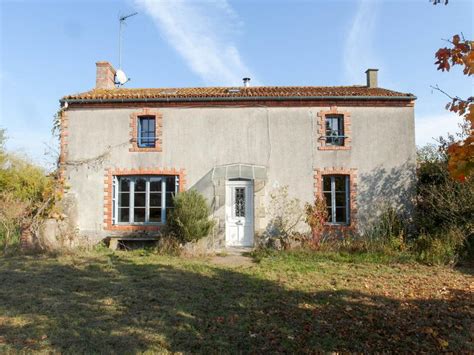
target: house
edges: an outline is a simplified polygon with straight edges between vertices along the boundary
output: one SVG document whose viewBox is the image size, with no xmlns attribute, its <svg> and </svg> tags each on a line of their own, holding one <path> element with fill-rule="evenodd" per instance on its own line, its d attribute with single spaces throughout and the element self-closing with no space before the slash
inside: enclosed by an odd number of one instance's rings
<svg viewBox="0 0 474 355">
<path fill-rule="evenodd" d="M 94 240 L 116 235 L 138 235 L 159 232 L 172 208 L 172 195 L 193 187 L 205 195 L 212 209 L 212 215 L 218 222 L 214 232 L 207 242 L 210 247 L 237 246 L 252 246 L 257 233 L 264 231 L 270 222 L 267 210 L 269 194 L 278 187 L 287 186 L 290 196 L 305 202 L 312 202 L 315 195 L 324 196 L 327 202 L 329 215 L 328 227 L 342 232 L 350 230 L 363 233 L 387 204 L 410 211 L 410 197 L 415 177 L 414 95 L 377 87 L 377 69 L 366 70 L 367 84 L 358 86 L 310 87 L 251 87 L 247 78 L 240 87 L 168 88 L 133 89 L 114 87 L 115 69 L 107 62 L 97 62 L 96 88 L 88 92 L 62 97 L 60 172 L 67 186 L 66 197 L 74 207 L 69 214 L 80 234 Z"/>
</svg>

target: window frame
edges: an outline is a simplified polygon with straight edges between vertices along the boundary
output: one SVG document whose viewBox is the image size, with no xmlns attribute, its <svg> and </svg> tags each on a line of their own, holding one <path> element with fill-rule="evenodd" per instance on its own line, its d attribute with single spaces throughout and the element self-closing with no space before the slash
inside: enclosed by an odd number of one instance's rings
<svg viewBox="0 0 474 355">
<path fill-rule="evenodd" d="M 351 148 L 352 137 L 351 124 L 351 116 L 350 112 L 346 111 L 341 111 L 335 106 L 331 106 L 329 110 L 322 110 L 317 113 L 317 143 L 317 150 L 350 150 Z M 330 144 L 327 143 L 327 138 L 335 137 L 337 136 L 327 136 L 327 119 L 333 118 L 336 116 L 340 117 L 342 125 L 339 129 L 344 134 L 340 135 L 340 134 L 336 137 L 342 137 L 343 143 L 342 145 Z"/>
<path fill-rule="evenodd" d="M 117 226 L 160 226 L 166 224 L 167 210 L 171 208 L 166 206 L 166 195 L 169 193 L 179 194 L 180 175 L 115 175 L 111 178 L 113 179 L 112 198 L 112 225 Z M 160 222 L 150 222 L 150 181 L 153 179 L 161 179 L 161 218 Z M 135 198 L 135 183 L 137 179 L 145 179 L 145 222 L 134 222 Z M 119 207 L 120 194 L 119 187 L 119 179 L 130 179 L 129 196 L 129 222 L 123 222 L 119 220 Z M 166 189 L 166 179 L 172 177 L 175 179 L 174 187 L 174 191 L 170 191 Z"/>
<path fill-rule="evenodd" d="M 163 140 L 162 142 L 163 119 L 163 115 L 159 110 L 151 108 L 143 108 L 130 114 L 130 126 L 129 139 L 130 143 L 129 150 L 131 152 L 162 152 Z M 155 118 L 155 123 L 154 146 L 145 146 L 141 144 L 141 137 L 140 118 L 143 117 Z"/>
<path fill-rule="evenodd" d="M 341 147 L 345 146 L 345 142 L 346 138 L 349 138 L 345 135 L 344 126 L 344 115 L 338 114 L 329 114 L 325 116 L 325 133 L 324 138 L 326 146 Z M 337 119 L 337 133 L 335 136 L 334 134 L 328 135 L 328 121 L 332 121 Z M 340 140 L 341 144 L 335 143 Z M 329 128 L 332 132 L 333 132 L 333 128 Z M 331 143 L 327 143 L 329 142 L 328 137 L 331 141 Z"/>
<path fill-rule="evenodd" d="M 341 226 L 349 226 L 351 223 L 351 189 L 350 175 L 342 174 L 326 174 L 322 176 L 321 186 L 322 186 L 321 192 L 325 202 L 326 202 L 325 194 L 330 192 L 331 200 L 331 205 L 327 207 L 331 209 L 331 221 L 326 222 L 327 225 Z M 341 208 L 341 206 L 337 206 L 336 201 L 336 193 L 341 191 L 336 190 L 336 177 L 344 177 L 344 181 L 345 189 L 343 192 L 346 194 L 344 200 L 346 205 L 342 207 L 345 209 L 345 221 L 341 222 L 337 222 L 337 208 Z M 328 178 L 330 179 L 330 191 L 324 190 L 324 179 Z"/>
<path fill-rule="evenodd" d="M 148 149 L 152 149 L 156 148 L 156 143 L 158 138 L 157 135 L 157 130 L 156 128 L 157 120 L 155 115 L 138 115 L 137 118 L 137 147 L 140 148 Z M 148 124 L 149 126 L 151 120 L 152 122 L 153 120 L 154 127 L 155 128 L 151 131 L 148 125 L 148 129 L 147 132 L 149 135 L 152 131 L 153 133 L 153 137 L 151 141 L 150 137 L 146 138 L 151 142 L 152 140 L 152 145 L 148 145 L 143 143 L 142 140 L 143 139 L 142 134 L 142 125 L 144 120 L 148 120 Z"/>
</svg>

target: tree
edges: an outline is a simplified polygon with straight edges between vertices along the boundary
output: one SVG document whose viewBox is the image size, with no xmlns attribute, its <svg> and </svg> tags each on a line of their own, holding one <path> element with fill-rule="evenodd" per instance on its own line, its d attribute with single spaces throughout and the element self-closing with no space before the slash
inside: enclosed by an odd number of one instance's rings
<svg viewBox="0 0 474 355">
<path fill-rule="evenodd" d="M 468 133 L 465 139 L 451 144 L 448 149 L 449 159 L 448 167 L 452 177 L 463 181 L 474 172 L 474 96 L 463 99 L 457 96 L 451 96 L 438 87 L 434 88 L 448 96 L 452 100 L 446 105 L 446 109 L 457 114 L 463 118 L 468 126 Z M 452 40 L 448 41 L 451 45 L 448 47 L 441 48 L 435 53 L 437 69 L 443 71 L 449 71 L 453 66 L 462 66 L 464 75 L 469 76 L 474 75 L 474 41 L 468 40 L 458 35 L 454 35 Z"/>
</svg>

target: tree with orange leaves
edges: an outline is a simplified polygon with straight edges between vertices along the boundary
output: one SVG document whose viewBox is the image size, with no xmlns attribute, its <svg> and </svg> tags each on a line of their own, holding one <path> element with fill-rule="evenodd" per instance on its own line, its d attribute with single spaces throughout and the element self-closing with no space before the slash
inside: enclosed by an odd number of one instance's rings
<svg viewBox="0 0 474 355">
<path fill-rule="evenodd" d="M 441 91 L 452 100 L 446 105 L 446 109 L 459 115 L 465 120 L 468 126 L 468 135 L 464 140 L 451 144 L 448 149 L 449 159 L 448 168 L 452 176 L 457 179 L 463 181 L 474 173 L 474 97 L 472 96 L 465 99 L 456 96 L 452 97 L 438 87 L 434 89 Z M 467 40 L 456 34 L 448 43 L 452 44 L 448 47 L 441 48 L 435 53 L 436 60 L 437 70 L 448 71 L 453 67 L 457 65 L 461 66 L 465 75 L 470 76 L 474 74 L 474 41 Z"/>
</svg>

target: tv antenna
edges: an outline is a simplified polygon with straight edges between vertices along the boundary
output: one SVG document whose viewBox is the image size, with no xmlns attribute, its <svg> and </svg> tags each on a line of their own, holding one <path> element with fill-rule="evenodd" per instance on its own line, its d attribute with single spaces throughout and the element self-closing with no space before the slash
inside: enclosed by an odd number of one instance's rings
<svg viewBox="0 0 474 355">
<path fill-rule="evenodd" d="M 119 67 L 115 75 L 115 83 L 117 87 L 123 85 L 131 79 L 126 76 L 126 75 L 122 69 L 122 35 L 123 25 L 126 25 L 125 21 L 129 18 L 138 14 L 138 12 L 135 12 L 125 16 L 121 16 L 119 19 Z"/>
</svg>

